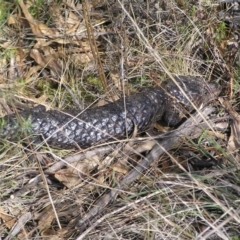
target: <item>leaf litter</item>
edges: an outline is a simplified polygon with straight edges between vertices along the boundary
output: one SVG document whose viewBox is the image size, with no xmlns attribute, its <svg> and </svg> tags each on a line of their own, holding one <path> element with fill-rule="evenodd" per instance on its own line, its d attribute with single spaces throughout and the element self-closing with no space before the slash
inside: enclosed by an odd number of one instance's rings
<svg viewBox="0 0 240 240">
<path fill-rule="evenodd" d="M 0 231 L 4 239 L 10 239 L 12 235 L 20 239 L 38 238 L 59 239 L 191 239 L 227 239 L 239 236 L 239 152 L 239 109 L 234 110 L 228 102 L 217 105 L 218 115 L 214 114 L 208 120 L 218 134 L 212 133 L 199 137 L 193 135 L 189 136 L 196 143 L 186 140 L 164 154 L 155 158 L 153 163 L 144 169 L 142 175 L 138 175 L 134 170 L 141 169 L 140 165 L 155 146 L 154 136 L 133 136 L 139 140 L 130 139 L 115 145 L 105 146 L 80 152 L 54 149 L 47 147 L 34 146 L 29 148 L 20 143 L 16 144 L 2 141 L 0 173 L 1 179 Z M 137 91 L 144 86 L 158 84 L 171 73 L 185 75 L 200 75 L 209 80 L 217 80 L 223 87 L 223 95 L 238 99 L 239 92 L 236 87 L 239 70 L 239 57 L 237 17 L 232 16 L 234 26 L 230 25 L 231 15 L 226 20 L 217 18 L 219 10 L 229 13 L 233 5 L 216 2 L 180 1 L 136 1 L 84 1 L 80 3 L 73 1 L 52 1 L 37 7 L 34 1 L 19 1 L 9 6 L 9 15 L 2 26 L 0 41 L 1 52 L 0 69 L 0 96 L 8 107 L 1 109 L 1 116 L 7 113 L 4 109 L 14 111 L 40 103 L 59 110 L 75 106 L 82 109 L 97 100 L 108 102 L 122 95 Z M 195 171 L 181 151 L 193 152 L 198 155 L 198 159 L 206 160 L 199 150 L 203 148 L 224 165 Z M 79 219 L 90 217 L 91 225 L 79 225 Z M 38 162 L 45 173 L 46 183 L 42 182 Z M 229 115 L 232 121 L 229 129 L 223 124 L 228 123 Z M 97 208 L 97 213 L 93 216 L 89 215 Z M 149 51 L 148 44 L 152 47 L 153 51 Z M 168 133 L 169 129 L 159 129 Z"/>
</svg>

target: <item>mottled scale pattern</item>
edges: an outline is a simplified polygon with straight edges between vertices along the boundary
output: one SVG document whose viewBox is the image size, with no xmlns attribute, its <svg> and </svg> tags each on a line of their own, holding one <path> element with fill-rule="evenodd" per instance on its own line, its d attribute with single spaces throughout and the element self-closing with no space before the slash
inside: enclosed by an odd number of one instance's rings
<svg viewBox="0 0 240 240">
<path fill-rule="evenodd" d="M 99 107 L 87 109 L 79 113 L 68 111 L 68 113 L 55 110 L 50 110 L 46 111 L 45 107 L 41 105 L 15 114 L 8 115 L 0 119 L 0 137 L 12 141 L 17 141 L 25 138 L 36 143 L 44 141 L 49 145 L 56 148 L 86 148 L 101 143 L 113 140 L 118 140 L 131 135 L 136 128 L 138 132 L 143 132 L 156 121 L 163 120 L 170 126 L 178 124 L 182 117 L 181 112 L 183 108 L 187 111 L 191 111 L 195 108 L 192 105 L 193 102 L 197 107 L 213 96 L 219 93 L 217 85 L 212 83 L 207 85 L 201 78 L 181 76 L 175 78 L 178 84 L 189 98 L 189 101 L 174 82 L 170 79 L 160 87 L 149 87 L 145 88 L 140 92 L 106 105 Z"/>
</svg>

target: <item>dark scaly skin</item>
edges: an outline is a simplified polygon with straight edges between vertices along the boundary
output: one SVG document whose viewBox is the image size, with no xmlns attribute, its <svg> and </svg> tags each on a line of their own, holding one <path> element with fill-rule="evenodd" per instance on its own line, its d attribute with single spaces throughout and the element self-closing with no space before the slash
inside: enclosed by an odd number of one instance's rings
<svg viewBox="0 0 240 240">
<path fill-rule="evenodd" d="M 168 80 L 162 87 L 153 87 L 145 88 L 140 92 L 125 98 L 125 106 L 123 99 L 117 101 L 100 107 L 89 109 L 77 114 L 71 114 L 53 110 L 46 111 L 45 107 L 41 105 L 21 112 L 17 114 L 8 115 L 0 119 L 0 138 L 4 138 L 10 141 L 16 141 L 28 136 L 28 139 L 37 143 L 43 140 L 52 147 L 65 149 L 77 147 L 84 148 L 111 140 L 121 139 L 132 134 L 135 128 L 140 132 L 144 131 L 153 123 L 160 120 L 165 121 L 170 127 L 178 124 L 181 119 L 182 105 L 186 111 L 190 112 L 195 109 L 175 84 L 172 80 Z M 201 79 L 194 77 L 177 77 L 176 79 L 191 101 L 197 107 L 209 101 L 214 96 L 219 94 L 219 89 L 216 84 L 207 84 Z"/>
</svg>

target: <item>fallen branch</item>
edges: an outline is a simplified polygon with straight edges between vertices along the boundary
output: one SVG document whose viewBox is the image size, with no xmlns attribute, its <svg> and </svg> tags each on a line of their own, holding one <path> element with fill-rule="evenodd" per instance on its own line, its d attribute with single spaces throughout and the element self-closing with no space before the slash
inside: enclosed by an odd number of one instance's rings
<svg viewBox="0 0 240 240">
<path fill-rule="evenodd" d="M 175 146 L 181 142 L 180 139 L 187 136 L 193 135 L 195 137 L 201 134 L 203 128 L 199 124 L 202 120 L 202 116 L 206 117 L 210 114 L 215 110 L 213 107 L 207 107 L 202 110 L 201 114 L 197 113 L 192 117 L 190 118 L 178 128 L 178 130 L 165 135 L 164 139 L 154 145 L 150 153 L 138 163 L 138 165 L 128 173 L 126 177 L 113 189 L 109 192 L 102 196 L 94 206 L 85 216 L 81 216 L 74 222 L 75 226 L 81 233 L 77 239 L 80 240 L 100 223 L 98 220 L 94 224 L 94 219 L 98 216 L 104 211 L 106 206 L 118 196 L 119 192 L 128 186 L 133 182 L 152 164 L 154 160 L 159 158 L 163 153 L 167 152 Z M 204 123 L 204 130 L 212 127 L 208 123 Z M 106 218 L 102 217 L 102 221 Z M 90 226 L 87 230 L 87 228 L 90 224 Z"/>
</svg>

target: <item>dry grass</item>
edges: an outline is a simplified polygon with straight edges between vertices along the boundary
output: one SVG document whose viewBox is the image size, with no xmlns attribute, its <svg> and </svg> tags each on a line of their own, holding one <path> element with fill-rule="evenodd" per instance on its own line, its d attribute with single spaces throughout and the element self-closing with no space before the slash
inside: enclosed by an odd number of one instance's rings
<svg viewBox="0 0 240 240">
<path fill-rule="evenodd" d="M 144 86 L 158 85 L 167 77 L 177 74 L 199 76 L 219 82 L 223 87 L 223 94 L 233 97 L 233 103 L 238 101 L 240 63 L 237 43 L 234 38 L 238 30 L 228 27 L 223 20 L 218 18 L 218 12 L 231 8 L 230 4 L 226 6 L 215 1 L 187 1 L 183 0 L 161 1 L 85 1 L 81 4 L 74 1 L 23 1 L 19 0 L 18 4 L 0 2 L 6 11 L 0 11 L 0 97 L 3 106 L 0 110 L 0 116 L 7 114 L 8 106 L 11 111 L 41 103 L 51 108 L 66 109 L 74 106 L 78 109 L 83 109 L 93 103 L 117 99 L 121 95 L 136 91 Z M 112 146 L 107 153 L 88 158 L 51 173 L 43 172 L 52 164 L 73 156 L 74 151 L 37 146 L 26 147 L 22 142 L 12 143 L 2 140 L 0 147 L 0 222 L 0 231 L 2 239 L 83 239 L 240 239 L 240 213 L 239 206 L 240 186 L 239 159 L 238 148 L 232 154 L 226 146 L 229 129 L 226 125 L 228 118 L 222 107 L 218 107 L 218 112 L 212 117 L 217 119 L 216 132 L 206 131 L 197 139 L 187 139 L 175 149 L 157 159 L 137 180 L 120 191 L 116 199 L 106 206 L 104 210 L 81 232 L 75 221 L 83 218 L 90 209 L 95 206 L 102 195 L 115 188 L 131 169 L 135 167 L 141 156 L 124 148 L 124 143 Z M 196 170 L 191 168 L 189 153 L 195 153 L 202 161 L 209 153 L 222 164 L 209 169 L 201 168 Z M 36 184 L 33 180 L 40 175 L 44 179 Z"/>
</svg>

